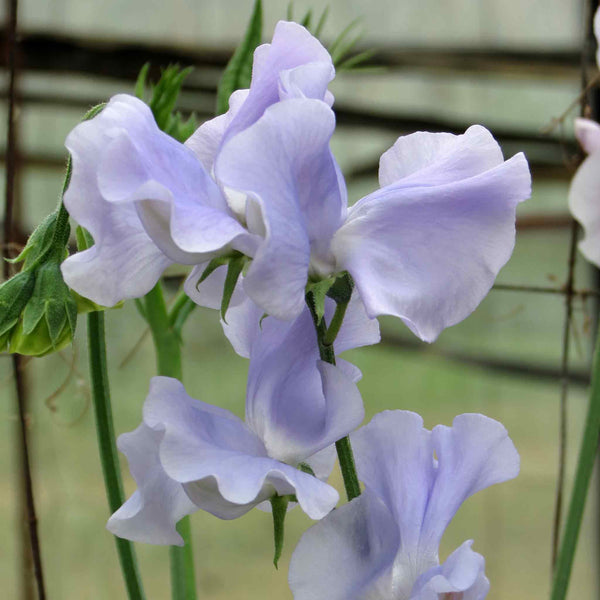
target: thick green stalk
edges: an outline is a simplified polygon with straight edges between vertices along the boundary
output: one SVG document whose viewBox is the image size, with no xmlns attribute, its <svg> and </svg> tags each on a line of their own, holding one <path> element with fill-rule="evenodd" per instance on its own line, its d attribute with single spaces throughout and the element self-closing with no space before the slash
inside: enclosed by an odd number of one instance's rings
<svg viewBox="0 0 600 600">
<path fill-rule="evenodd" d="M 319 319 L 316 310 L 314 298 L 310 291 L 305 299 L 312 316 L 316 331 L 320 357 L 323 361 L 335 365 L 335 352 L 333 344 L 341 326 L 348 302 L 338 303 L 329 331 L 324 318 Z M 361 492 L 351 445 L 350 438 L 346 436 L 336 442 L 336 449 L 344 483 L 346 494 L 349 501 L 359 496 Z"/>
<path fill-rule="evenodd" d="M 182 379 L 182 370 L 180 340 L 170 320 L 160 281 L 146 296 L 144 300 L 145 317 L 151 330 L 156 353 L 157 371 L 159 375 Z M 179 522 L 177 528 L 184 541 L 184 547 L 170 546 L 171 571 L 171 587 L 173 600 L 194 600 L 196 596 L 194 566 L 189 517 L 186 517 Z"/>
<path fill-rule="evenodd" d="M 104 321 L 104 314 L 100 312 L 90 312 L 87 317 L 89 357 L 89 364 L 92 394 L 100 456 L 110 511 L 115 512 L 124 502 L 124 496 L 117 450 L 115 440 L 112 415 L 106 356 Z M 144 594 L 133 545 L 127 540 L 115 537 L 119 559 L 127 590 L 129 600 L 144 600 Z"/>
<path fill-rule="evenodd" d="M 551 600 L 564 600 L 566 596 L 583 515 L 588 491 L 598 447 L 600 428 L 600 329 L 596 339 L 596 346 L 594 354 L 591 387 L 589 403 L 569 509 L 556 565 L 552 591 Z"/>
</svg>

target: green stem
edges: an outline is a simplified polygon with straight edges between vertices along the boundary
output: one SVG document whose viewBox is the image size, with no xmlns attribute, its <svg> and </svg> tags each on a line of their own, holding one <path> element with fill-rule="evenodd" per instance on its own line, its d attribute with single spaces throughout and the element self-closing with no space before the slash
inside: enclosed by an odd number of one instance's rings
<svg viewBox="0 0 600 600">
<path fill-rule="evenodd" d="M 144 313 L 152 334 L 156 352 L 157 370 L 159 375 L 182 379 L 182 370 L 180 340 L 170 320 L 160 281 L 144 298 Z M 178 524 L 177 528 L 184 541 L 184 545 L 180 547 L 170 546 L 171 576 L 171 587 L 173 600 L 195 600 L 196 592 L 193 555 L 189 517 L 185 517 Z"/>
<path fill-rule="evenodd" d="M 564 600 L 566 596 L 584 510 L 588 491 L 598 447 L 600 427 L 600 329 L 596 339 L 596 346 L 594 354 L 590 398 L 572 493 L 571 499 L 555 571 L 551 600 Z"/>
<path fill-rule="evenodd" d="M 348 302 L 338 303 L 329 330 L 323 317 L 319 320 L 316 310 L 314 298 L 310 291 L 305 298 L 312 316 L 316 331 L 320 357 L 323 361 L 335 365 L 335 352 L 333 344 L 343 321 Z M 359 496 L 361 492 L 350 440 L 347 436 L 336 442 L 336 449 L 344 483 L 346 494 L 349 501 Z"/>
<path fill-rule="evenodd" d="M 87 315 L 89 362 L 92 394 L 100 456 L 110 511 L 114 513 L 125 501 L 120 473 L 120 468 L 114 434 L 106 356 L 104 321 L 104 316 L 102 312 L 93 312 Z M 119 559 L 128 594 L 129 600 L 143 600 L 145 596 L 143 590 L 135 553 L 132 544 L 127 540 L 115 537 Z"/>
</svg>

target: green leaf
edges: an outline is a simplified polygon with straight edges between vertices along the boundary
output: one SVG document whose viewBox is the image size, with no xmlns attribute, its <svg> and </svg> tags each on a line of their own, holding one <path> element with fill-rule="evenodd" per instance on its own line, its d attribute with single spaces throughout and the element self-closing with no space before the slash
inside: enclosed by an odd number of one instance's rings
<svg viewBox="0 0 600 600">
<path fill-rule="evenodd" d="M 239 277 L 245 265 L 247 258 L 242 255 L 230 258 L 222 296 L 221 309 L 221 317 L 225 323 L 226 321 L 226 314 Z"/>
<path fill-rule="evenodd" d="M 336 69 L 338 72 L 352 70 L 366 62 L 371 58 L 377 53 L 377 49 L 368 49 L 357 54 L 339 63 Z"/>
<path fill-rule="evenodd" d="M 278 567 L 278 562 L 282 553 L 284 541 L 284 525 L 289 499 L 287 496 L 273 496 L 270 500 L 272 508 L 273 523 L 274 529 L 274 556 L 273 563 L 276 569 Z"/>
<path fill-rule="evenodd" d="M 568 588 L 586 502 L 597 456 L 600 428 L 600 328 L 596 337 L 596 344 L 593 361 L 591 387 L 585 424 L 580 446 L 578 461 L 567 516 L 555 569 L 551 595 L 551 600 L 564 600 L 567 596 Z"/>
<path fill-rule="evenodd" d="M 143 101 L 144 100 L 147 83 L 147 78 L 150 66 L 149 62 L 143 65 L 138 75 L 134 89 L 134 93 L 136 97 Z"/>
<path fill-rule="evenodd" d="M 329 13 L 329 5 L 324 9 L 318 22 L 317 26 L 314 31 L 314 37 L 319 38 L 322 33 L 324 27 L 326 23 Z"/>
<path fill-rule="evenodd" d="M 185 79 L 192 71 L 192 67 L 182 69 L 177 65 L 171 65 L 164 69 L 158 82 L 152 89 L 152 96 L 149 105 L 159 128 L 166 133 L 175 137 L 177 125 L 177 121 L 172 114 L 183 83 Z"/>
<path fill-rule="evenodd" d="M 310 30 L 312 21 L 312 9 L 309 9 L 305 16 L 302 20 L 300 24 Z"/>
<path fill-rule="evenodd" d="M 261 43 L 262 31 L 262 0 L 255 0 L 254 8 L 244 38 L 227 65 L 220 81 L 217 92 L 217 104 L 216 111 L 217 115 L 227 112 L 231 94 L 236 90 L 249 87 L 251 79 L 253 55 L 256 48 Z"/>
</svg>

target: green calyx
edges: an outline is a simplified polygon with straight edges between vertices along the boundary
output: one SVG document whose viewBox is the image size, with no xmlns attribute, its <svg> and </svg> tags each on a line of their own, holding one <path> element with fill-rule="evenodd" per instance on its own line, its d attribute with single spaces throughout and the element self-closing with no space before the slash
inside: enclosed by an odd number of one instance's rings
<svg viewBox="0 0 600 600">
<path fill-rule="evenodd" d="M 246 256 L 236 251 L 212 259 L 202 274 L 196 286 L 198 287 L 217 269 L 223 266 L 227 266 L 227 272 L 224 285 L 220 312 L 222 320 L 226 323 L 226 315 L 232 297 L 239 278 L 250 259 Z"/>
<path fill-rule="evenodd" d="M 350 300 L 354 286 L 352 278 L 348 272 L 345 271 L 337 275 L 332 276 L 328 278 L 313 282 L 309 282 L 306 288 L 306 295 L 311 303 L 311 308 L 316 316 L 317 320 L 317 324 L 320 323 L 325 313 L 325 301 L 326 297 L 333 299 L 337 305 L 343 304 L 347 304 Z"/>
</svg>

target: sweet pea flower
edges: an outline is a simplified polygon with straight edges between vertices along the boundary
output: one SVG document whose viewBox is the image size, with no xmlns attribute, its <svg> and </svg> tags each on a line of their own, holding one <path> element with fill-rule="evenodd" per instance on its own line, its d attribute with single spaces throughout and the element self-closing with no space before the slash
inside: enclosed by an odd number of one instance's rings
<svg viewBox="0 0 600 600">
<path fill-rule="evenodd" d="M 298 24 L 279 22 L 271 45 L 260 46 L 255 53 L 251 89 L 233 94 L 228 113 L 205 123 L 183 146 L 158 131 L 146 106 L 126 96 L 116 96 L 98 117 L 75 128 L 66 143 L 73 156 L 74 178 L 64 202 L 75 218 L 92 232 L 97 246 L 65 262 L 65 280 L 79 292 L 105 304 L 147 292 L 170 262 L 195 265 L 185 291 L 195 300 L 201 277 L 212 258 L 237 250 L 252 259 L 244 278 L 244 291 L 266 313 L 288 321 L 302 313 L 307 282 L 350 272 L 370 318 L 385 314 L 399 316 L 419 338 L 432 342 L 445 327 L 458 323 L 478 306 L 513 250 L 516 205 L 530 195 L 530 173 L 522 153 L 505 162 L 497 142 L 485 128 L 473 125 L 463 135 L 418 133 L 402 137 L 381 157 L 379 175 L 381 188 L 348 209 L 346 185 L 329 146 L 335 125 L 331 94 L 326 89 L 334 74 L 330 55 L 310 33 Z M 135 230 L 130 242 L 126 227 Z"/>
<path fill-rule="evenodd" d="M 66 139 L 66 146 L 72 157 L 72 174 L 69 187 L 64 196 L 64 204 L 72 217 L 92 234 L 95 245 L 66 259 L 62 267 L 65 282 L 80 294 L 102 305 L 111 306 L 122 300 L 143 296 L 155 285 L 166 267 L 174 263 L 195 265 L 235 250 L 253 257 L 261 241 L 262 224 L 254 202 L 242 207 L 236 195 L 228 193 L 214 176 L 213 163 L 225 141 L 254 123 L 272 103 L 294 96 L 317 98 L 329 104 L 334 101 L 326 86 L 334 75 L 334 67 L 326 50 L 306 29 L 294 23 L 280 22 L 275 29 L 272 43 L 261 45 L 255 52 L 250 90 L 240 90 L 231 95 L 229 112 L 203 124 L 183 145 L 159 130 L 148 106 L 136 98 L 123 94 L 113 97 L 99 115 L 76 126 Z"/>
<path fill-rule="evenodd" d="M 484 600 L 490 585 L 484 573 L 484 558 L 471 549 L 472 540 L 465 542 L 440 565 L 437 551 L 442 535 L 462 502 L 479 490 L 515 477 L 519 470 L 519 456 L 505 429 L 500 423 L 479 414 L 464 414 L 455 418 L 452 427 L 439 425 L 431 431 L 426 430 L 419 415 L 405 411 L 386 411 L 378 415 L 367 425 L 351 436 L 359 477 L 366 486 L 362 495 L 331 513 L 303 535 L 291 559 L 289 579 L 295 600 Z"/>
<path fill-rule="evenodd" d="M 578 118 L 575 122 L 575 134 L 581 145 L 588 155 L 579 167 L 572 180 L 569 192 L 569 207 L 573 216 L 582 226 L 585 234 L 579 245 L 580 250 L 588 260 L 600 267 L 600 124 L 588 119 Z"/>
<path fill-rule="evenodd" d="M 575 134 L 582 147 L 588 156 L 581 164 L 572 180 L 569 192 L 569 207 L 573 216 L 582 226 L 584 230 L 584 237 L 579 244 L 579 249 L 589 261 L 600 267 L 600 125 L 591 119 L 577 118 L 575 122 Z M 596 39 L 600 41 L 600 9 L 597 10 L 594 20 L 594 28 Z M 596 58 L 600 68 L 600 46 Z"/>
<path fill-rule="evenodd" d="M 329 476 L 335 459 L 333 443 L 357 427 L 364 417 L 362 401 L 355 384 L 361 371 L 342 360 L 337 367 L 318 360 L 316 337 L 307 308 L 295 322 L 280 322 L 268 316 L 259 327 L 255 307 L 247 300 L 230 311 L 227 332 L 237 350 L 250 358 L 245 423 L 228 411 L 190 398 L 178 380 L 164 377 L 154 377 L 144 406 L 143 422 L 135 431 L 119 436 L 118 447 L 126 456 L 138 489 L 108 521 L 108 530 L 121 537 L 156 544 L 182 544 L 181 539 L 175 528 L 176 522 L 187 514 L 203 509 L 222 519 L 237 518 L 275 495 L 295 494 L 300 507 L 313 519 L 322 518 L 337 504 L 339 494 L 323 481 Z M 367 318 L 359 301 L 348 308 L 348 318 L 339 335 L 339 351 L 379 341 L 377 322 Z M 297 467 L 309 465 L 316 476 L 302 471 Z"/>
</svg>

